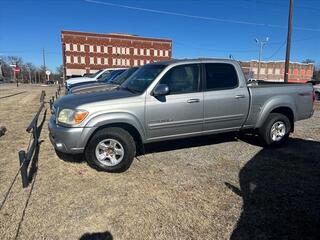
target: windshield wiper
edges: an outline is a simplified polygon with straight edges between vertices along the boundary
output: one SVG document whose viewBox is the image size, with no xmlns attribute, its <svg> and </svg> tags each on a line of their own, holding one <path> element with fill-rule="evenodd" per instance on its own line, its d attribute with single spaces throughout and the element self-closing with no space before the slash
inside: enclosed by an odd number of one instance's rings
<svg viewBox="0 0 320 240">
<path fill-rule="evenodd" d="M 120 89 L 126 90 L 132 93 L 140 93 L 140 91 L 126 87 L 120 86 Z"/>
</svg>

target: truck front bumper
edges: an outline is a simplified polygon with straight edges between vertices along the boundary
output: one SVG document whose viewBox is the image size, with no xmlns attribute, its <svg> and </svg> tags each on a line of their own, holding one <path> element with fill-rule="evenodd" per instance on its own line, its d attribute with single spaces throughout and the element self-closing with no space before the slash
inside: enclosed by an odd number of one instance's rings
<svg viewBox="0 0 320 240">
<path fill-rule="evenodd" d="M 56 150 L 65 153 L 75 154 L 79 153 L 83 153 L 88 138 L 88 134 L 92 128 L 72 128 L 60 126 L 56 124 L 55 120 L 52 116 L 48 124 L 49 132 L 49 137 L 51 142 Z"/>
</svg>

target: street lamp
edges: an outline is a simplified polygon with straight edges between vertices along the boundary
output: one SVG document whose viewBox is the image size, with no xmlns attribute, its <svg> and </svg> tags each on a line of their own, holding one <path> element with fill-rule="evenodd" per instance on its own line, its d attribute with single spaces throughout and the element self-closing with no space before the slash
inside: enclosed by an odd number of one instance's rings
<svg viewBox="0 0 320 240">
<path fill-rule="evenodd" d="M 266 45 L 269 40 L 269 37 L 265 37 L 267 38 L 263 41 L 260 41 L 260 40 L 256 38 L 255 41 L 259 46 L 259 55 L 258 70 L 258 75 L 257 79 L 259 80 L 260 78 L 260 69 L 262 54 L 263 49 L 264 45 Z"/>
</svg>

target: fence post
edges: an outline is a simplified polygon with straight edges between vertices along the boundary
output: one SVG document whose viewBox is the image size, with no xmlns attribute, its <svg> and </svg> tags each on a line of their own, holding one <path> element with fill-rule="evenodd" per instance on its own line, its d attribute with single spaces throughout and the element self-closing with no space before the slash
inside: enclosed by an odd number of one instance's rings
<svg viewBox="0 0 320 240">
<path fill-rule="evenodd" d="M 22 180 L 22 184 L 23 188 L 26 188 L 28 185 L 27 168 L 28 164 L 26 160 L 26 155 L 25 151 L 21 150 L 20 152 L 19 150 L 19 160 L 21 168 L 20 171 Z"/>
</svg>

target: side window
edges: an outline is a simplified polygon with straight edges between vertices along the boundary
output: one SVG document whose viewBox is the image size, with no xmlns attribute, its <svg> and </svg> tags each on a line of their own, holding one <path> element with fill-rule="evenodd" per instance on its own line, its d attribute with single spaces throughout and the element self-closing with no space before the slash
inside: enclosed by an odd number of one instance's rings
<svg viewBox="0 0 320 240">
<path fill-rule="evenodd" d="M 206 65 L 205 63 L 206 75 L 206 90 L 207 90 L 230 89 L 235 88 L 238 86 L 238 79 L 236 71 L 233 65 L 229 64 L 217 63 L 207 63 Z"/>
<path fill-rule="evenodd" d="M 161 78 L 160 84 L 167 84 L 169 88 L 170 92 L 170 94 L 177 94 L 184 93 L 197 92 L 199 89 L 199 65 L 195 64 L 190 64 L 188 65 L 182 65 L 174 67 L 168 71 L 162 79 Z"/>
</svg>

